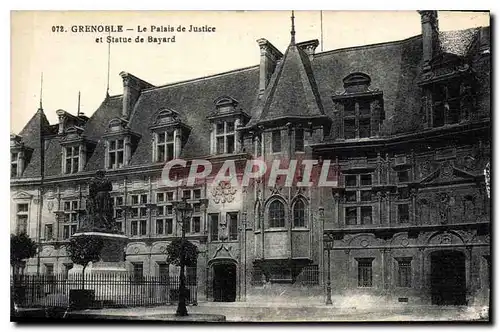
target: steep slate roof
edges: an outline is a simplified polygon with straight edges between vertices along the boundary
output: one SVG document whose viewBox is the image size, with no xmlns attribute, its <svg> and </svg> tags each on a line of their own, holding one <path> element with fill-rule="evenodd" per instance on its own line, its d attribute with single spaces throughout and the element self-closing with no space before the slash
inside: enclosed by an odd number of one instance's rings
<svg viewBox="0 0 500 332">
<path fill-rule="evenodd" d="M 207 156 L 210 152 L 209 146 L 210 126 L 205 118 L 215 110 L 214 100 L 223 95 L 228 95 L 239 101 L 239 107 L 248 112 L 252 109 L 252 105 L 258 92 L 259 70 L 258 66 L 248 68 L 187 82 L 168 85 L 163 87 L 150 89 L 143 92 L 135 106 L 130 121 L 130 126 L 133 131 L 143 135 L 131 160 L 131 165 L 143 164 L 152 160 L 151 142 L 152 134 L 148 127 L 153 121 L 158 110 L 162 108 L 170 108 L 180 113 L 186 120 L 187 125 L 191 126 L 191 132 L 186 143 L 181 152 L 181 158 Z"/>
<path fill-rule="evenodd" d="M 294 43 L 291 43 L 287 49 L 283 57 L 272 76 L 261 101 L 257 104 L 252 113 L 256 115 L 249 121 L 248 127 L 258 123 L 267 122 L 287 117 L 300 118 L 311 118 L 325 115 L 321 99 L 308 55 Z"/>
<path fill-rule="evenodd" d="M 333 119 L 334 106 L 331 97 L 344 91 L 342 79 L 352 72 L 363 72 L 371 77 L 371 88 L 383 91 L 385 115 L 381 136 L 416 131 L 421 125 L 419 88 L 417 84 L 422 66 L 422 36 L 415 36 L 405 40 L 333 50 L 316 54 L 312 62 L 301 48 L 291 43 L 270 79 L 269 87 L 258 101 L 259 83 L 259 65 L 215 75 L 143 90 L 132 112 L 129 123 L 131 130 L 141 135 L 138 145 L 131 158 L 131 165 L 151 164 L 152 156 L 151 142 L 152 134 L 149 127 L 158 111 L 164 107 L 177 111 L 192 129 L 181 153 L 181 158 L 203 157 L 209 155 L 209 137 L 210 129 L 206 117 L 215 110 L 214 100 L 224 94 L 239 101 L 239 107 L 252 117 L 249 124 L 272 120 L 283 116 L 310 117 L 326 115 Z M 58 137 L 53 132 L 43 112 L 37 112 L 20 134 L 26 146 L 36 149 L 22 177 L 33 177 L 39 175 L 40 165 L 40 132 L 46 133 L 46 175 L 59 175 L 61 171 L 61 150 Z M 84 170 L 93 171 L 104 168 L 105 142 L 102 137 L 111 119 L 122 115 L 122 95 L 106 98 L 85 125 L 83 136 L 98 143 Z M 485 28 L 440 33 L 440 45 L 444 51 L 466 57 L 471 52 L 476 52 L 471 46 L 478 37 L 478 31 Z"/>
<path fill-rule="evenodd" d="M 49 123 L 42 108 L 37 110 L 37 111 L 19 134 L 22 138 L 22 141 L 26 147 L 33 149 L 33 151 L 29 163 L 27 164 L 23 173 L 23 177 L 29 178 L 41 176 L 41 158 L 42 148 L 41 144 L 42 140 L 42 136 L 48 133 L 51 131 Z"/>
</svg>

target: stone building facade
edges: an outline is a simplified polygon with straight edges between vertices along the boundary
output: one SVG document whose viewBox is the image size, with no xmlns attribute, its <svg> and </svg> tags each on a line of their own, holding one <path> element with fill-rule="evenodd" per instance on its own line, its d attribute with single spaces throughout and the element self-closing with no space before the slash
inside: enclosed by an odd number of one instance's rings
<svg viewBox="0 0 500 332">
<path fill-rule="evenodd" d="M 153 275 L 175 274 L 175 269 L 165 264 L 165 247 L 181 233 L 172 204 L 185 196 L 195 211 L 186 230 L 187 238 L 199 247 L 200 253 L 197 266 L 189 271 L 197 279 L 199 298 L 214 301 L 249 300 L 252 296 L 305 295 L 324 299 L 328 267 L 333 296 L 363 296 L 376 302 L 382 297 L 396 303 L 469 304 L 488 303 L 490 263 L 490 201 L 485 188 L 484 168 L 490 159 L 491 142 L 490 77 L 490 48 L 489 27 L 446 32 L 439 31 L 436 11 L 421 11 L 422 35 L 399 41 L 315 53 L 318 40 L 296 43 L 294 26 L 288 48 L 282 53 L 266 39 L 259 39 L 260 65 L 159 87 L 122 71 L 123 95 L 107 96 L 91 118 L 58 109 L 59 123 L 50 125 L 41 107 L 18 135 L 11 135 L 11 232 L 25 231 L 40 243 L 39 254 L 26 263 L 25 273 L 66 273 L 73 266 L 64 249 L 69 237 L 77 230 L 79 214 L 84 213 L 88 179 L 101 169 L 112 182 L 116 222 L 129 239 L 124 252 L 130 273 Z M 258 159 L 267 162 L 311 159 L 330 164 L 337 186 L 331 187 L 285 185 L 283 174 L 274 185 L 259 180 L 242 187 L 228 182 L 212 183 L 213 175 L 193 186 L 167 187 L 161 179 L 164 163 L 177 159 L 187 160 L 204 159 L 210 161 L 216 171 L 228 160 L 235 161 L 240 179 L 247 160 Z M 183 167 L 171 170 L 179 179 L 186 175 Z M 300 177 L 306 169 L 299 167 L 295 175 Z"/>
</svg>

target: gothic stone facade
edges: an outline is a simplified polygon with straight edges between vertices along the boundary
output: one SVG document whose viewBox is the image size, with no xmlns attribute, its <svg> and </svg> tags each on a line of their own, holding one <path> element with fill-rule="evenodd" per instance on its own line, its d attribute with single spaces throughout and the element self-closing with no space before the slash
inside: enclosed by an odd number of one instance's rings
<svg viewBox="0 0 500 332">
<path fill-rule="evenodd" d="M 260 65 L 164 86 L 156 86 L 122 71 L 123 94 L 106 98 L 90 118 L 58 109 L 59 123 L 51 125 L 40 108 L 19 135 L 11 135 L 11 232 L 25 231 L 40 243 L 39 255 L 26 263 L 26 273 L 66 273 L 72 266 L 63 246 L 76 230 L 88 189 L 88 182 L 97 170 L 104 170 L 112 182 L 116 222 L 130 239 L 124 251 L 131 273 L 157 275 L 176 272 L 164 264 L 166 245 L 180 233 L 171 203 L 186 195 L 195 210 L 186 237 L 201 249 L 196 270 L 200 299 L 229 301 L 249 299 L 254 295 L 305 294 L 323 299 L 329 269 L 333 295 L 356 296 L 377 301 L 383 297 L 395 303 L 475 304 L 488 303 L 490 260 L 490 201 L 486 194 L 483 171 L 490 158 L 490 54 L 489 27 L 447 32 L 439 32 L 436 11 L 422 11 L 422 35 L 398 41 L 316 53 L 317 40 L 295 43 L 294 36 L 284 54 L 265 39 L 259 39 Z M 184 188 L 165 187 L 160 180 L 163 164 L 173 158 L 210 160 L 216 169 L 228 158 L 242 165 L 247 159 L 282 160 L 313 158 L 322 161 L 330 160 L 337 173 L 338 187 L 332 188 L 269 186 L 263 181 L 244 188 L 223 184 L 214 187 L 207 182 Z"/>
</svg>

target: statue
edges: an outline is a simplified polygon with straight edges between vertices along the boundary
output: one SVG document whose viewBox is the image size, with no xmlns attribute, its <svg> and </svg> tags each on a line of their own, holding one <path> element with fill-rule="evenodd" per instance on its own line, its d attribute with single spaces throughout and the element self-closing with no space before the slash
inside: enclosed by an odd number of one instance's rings
<svg viewBox="0 0 500 332">
<path fill-rule="evenodd" d="M 115 233 L 119 232 L 117 231 L 113 216 L 113 203 L 110 194 L 112 190 L 112 185 L 111 181 L 107 180 L 103 171 L 97 171 L 95 177 L 89 181 L 89 194 L 86 203 L 86 215 L 82 216 L 79 229 L 80 232 L 86 231 Z"/>
</svg>

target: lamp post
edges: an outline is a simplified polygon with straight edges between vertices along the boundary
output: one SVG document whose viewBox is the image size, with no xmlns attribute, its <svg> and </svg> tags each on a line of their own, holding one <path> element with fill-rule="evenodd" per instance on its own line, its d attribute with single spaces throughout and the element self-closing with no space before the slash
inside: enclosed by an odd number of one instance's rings
<svg viewBox="0 0 500 332">
<path fill-rule="evenodd" d="M 324 243 L 324 250 L 327 251 L 327 292 L 326 305 L 332 305 L 331 290 L 331 274 L 330 270 L 331 268 L 330 255 L 330 251 L 333 249 L 334 245 L 333 239 L 330 238 L 325 234 L 323 239 Z"/>
<path fill-rule="evenodd" d="M 185 225 L 186 221 L 190 222 L 191 216 L 192 218 L 193 209 L 190 204 L 187 203 L 187 198 L 183 197 L 182 201 L 176 203 L 174 207 L 176 212 L 177 221 L 181 226 L 181 239 L 180 262 L 180 279 L 178 299 L 178 305 L 176 313 L 176 316 L 187 316 L 188 314 L 186 306 L 185 295 L 186 291 L 185 280 Z"/>
</svg>

